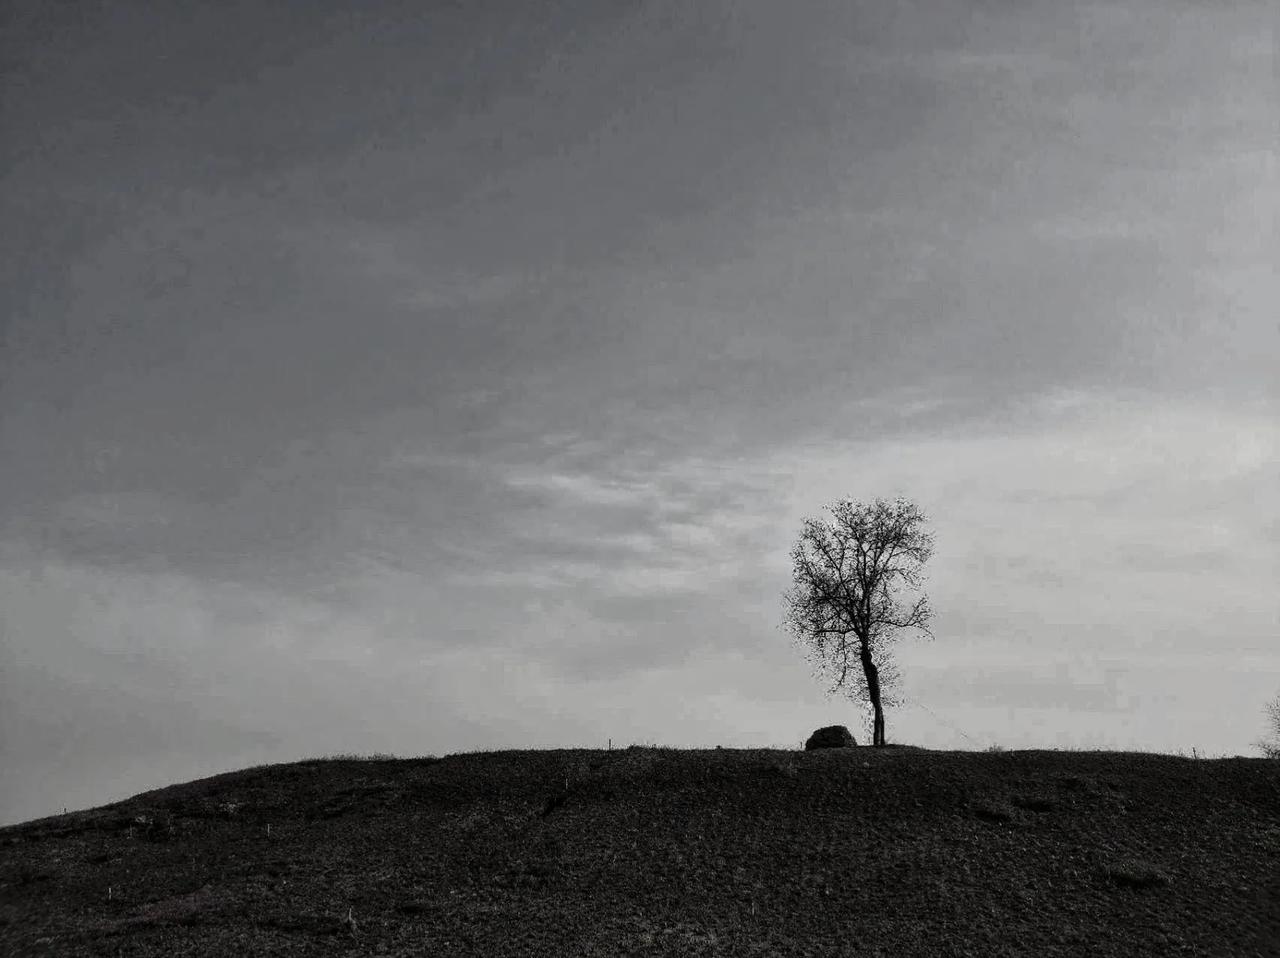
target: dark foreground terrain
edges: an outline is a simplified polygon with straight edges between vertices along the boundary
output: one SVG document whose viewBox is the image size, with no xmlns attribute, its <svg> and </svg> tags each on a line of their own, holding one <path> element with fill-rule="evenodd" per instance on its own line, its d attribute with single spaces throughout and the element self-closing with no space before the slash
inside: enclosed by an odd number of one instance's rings
<svg viewBox="0 0 1280 958">
<path fill-rule="evenodd" d="M 1280 956 L 1280 762 L 1257 759 L 1192 760 L 1152 754 L 1060 752 L 955 753 L 891 748 L 823 751 L 630 749 L 496 752 L 410 760 L 318 760 L 242 771 L 144 794 L 114 805 L 0 829 L 0 953 L 8 955 L 863 955 Z"/>
</svg>

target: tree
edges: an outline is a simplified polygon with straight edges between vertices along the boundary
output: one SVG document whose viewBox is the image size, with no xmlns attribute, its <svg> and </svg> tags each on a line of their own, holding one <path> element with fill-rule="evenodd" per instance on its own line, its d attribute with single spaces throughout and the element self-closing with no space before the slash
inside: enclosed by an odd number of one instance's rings
<svg viewBox="0 0 1280 958">
<path fill-rule="evenodd" d="M 1265 708 L 1270 731 L 1274 737 L 1269 740 L 1264 740 L 1256 743 L 1268 758 L 1280 759 L 1280 694 L 1274 700 L 1266 704 Z"/>
<path fill-rule="evenodd" d="M 837 676 L 829 694 L 843 688 L 853 697 L 869 700 L 874 711 L 873 745 L 885 745 L 884 704 L 899 704 L 891 694 L 899 678 L 887 647 L 899 629 L 917 629 L 932 639 L 928 627 L 932 612 L 923 594 L 908 605 L 899 602 L 895 596 L 903 586 L 918 588 L 923 580 L 922 566 L 933 553 L 933 537 L 923 529 L 927 520 L 915 504 L 900 498 L 891 503 L 879 498 L 870 506 L 844 499 L 827 508 L 832 520 L 805 518 L 800 538 L 792 550 L 794 586 L 785 593 L 785 625 L 806 647 L 820 670 L 829 670 Z"/>
</svg>

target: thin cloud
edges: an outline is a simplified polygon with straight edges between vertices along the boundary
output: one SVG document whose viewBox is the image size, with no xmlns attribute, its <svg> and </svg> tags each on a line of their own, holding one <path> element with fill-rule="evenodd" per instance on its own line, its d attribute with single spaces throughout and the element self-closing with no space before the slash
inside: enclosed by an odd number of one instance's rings
<svg viewBox="0 0 1280 958">
<path fill-rule="evenodd" d="M 1274 382 L 1274 74 L 1267 5 L 819 3 L 805 17 L 766 1 L 618 5 L 573 1 L 553 5 L 472 4 L 303 18 L 250 6 L 214 15 L 108 6 L 68 20 L 56 5 L 12 19 L 10 75 L 27 94 L 7 105 L 0 252 L 10 315 L 0 356 L 0 590 L 7 658 L 26 696 L 4 723 L 6 780 L 37 783 L 11 801 L 34 814 L 65 793 L 94 804 L 90 780 L 157 785 L 216 766 L 334 751 L 415 751 L 632 739 L 712 744 L 776 742 L 857 713 L 855 703 L 826 699 L 778 626 L 798 522 L 840 496 L 909 495 L 934 519 L 939 549 L 929 571 L 938 640 L 901 644 L 907 691 L 956 727 L 909 709 L 896 716 L 903 740 L 953 746 L 961 733 L 1039 743 L 1181 746 L 1193 733 L 1225 750 L 1257 738 L 1241 703 L 1274 695 L 1280 421 Z M 139 35 L 169 57 L 136 57 Z"/>
</svg>

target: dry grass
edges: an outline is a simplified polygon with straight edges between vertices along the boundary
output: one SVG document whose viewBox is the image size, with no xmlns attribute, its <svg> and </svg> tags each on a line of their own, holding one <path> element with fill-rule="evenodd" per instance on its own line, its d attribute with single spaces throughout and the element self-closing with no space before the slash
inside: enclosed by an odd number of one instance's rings
<svg viewBox="0 0 1280 958">
<path fill-rule="evenodd" d="M 952 753 L 905 749 L 689 751 L 641 748 L 476 753 L 424 759 L 338 757 L 248 770 L 151 792 L 112 806 L 0 829 L 0 953 L 11 955 L 796 955 L 1160 955 L 1272 955 L 1280 938 L 1280 764 L 1261 759 L 1190 760 L 1149 754 L 1069 752 Z"/>
</svg>

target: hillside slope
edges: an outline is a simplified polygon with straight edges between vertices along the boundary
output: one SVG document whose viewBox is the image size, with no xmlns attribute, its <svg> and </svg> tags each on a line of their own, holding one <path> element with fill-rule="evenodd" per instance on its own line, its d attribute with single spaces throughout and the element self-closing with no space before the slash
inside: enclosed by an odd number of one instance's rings
<svg viewBox="0 0 1280 958">
<path fill-rule="evenodd" d="M 1280 956 L 1280 762 L 1257 759 L 1194 760 L 1149 754 L 1030 751 L 993 754 L 862 748 L 820 751 L 634 749 L 511 751 L 404 760 L 318 760 L 242 771 L 151 792 L 111 806 L 0 829 L 0 953 L 8 955 L 865 955 Z"/>
</svg>

